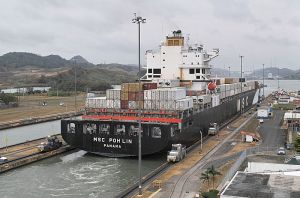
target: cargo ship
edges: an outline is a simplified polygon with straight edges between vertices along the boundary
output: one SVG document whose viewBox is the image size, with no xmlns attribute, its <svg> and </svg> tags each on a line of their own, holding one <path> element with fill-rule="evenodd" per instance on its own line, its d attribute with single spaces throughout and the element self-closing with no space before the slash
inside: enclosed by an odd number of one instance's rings
<svg viewBox="0 0 300 198">
<path fill-rule="evenodd" d="M 210 124 L 215 123 L 222 124 L 237 114 L 251 107 L 256 93 L 259 87 L 258 82 L 254 81 L 247 81 L 243 78 L 213 78 L 211 74 L 212 67 L 209 62 L 219 55 L 219 49 L 214 49 L 209 52 L 205 50 L 203 45 L 197 44 L 190 45 L 179 30 L 167 36 L 165 42 L 161 43 L 157 49 L 146 51 L 146 74 L 140 78 L 140 83 L 124 83 L 118 88 L 106 90 L 106 97 L 90 97 L 86 98 L 85 113 L 82 117 L 74 119 L 65 119 L 61 121 L 61 131 L 63 139 L 70 145 L 88 152 L 110 157 L 138 156 L 138 135 L 139 131 L 138 122 L 141 121 L 141 133 L 142 155 L 148 155 L 169 150 L 174 143 L 179 143 L 189 146 L 199 140 L 202 135 L 207 135 Z"/>
</svg>

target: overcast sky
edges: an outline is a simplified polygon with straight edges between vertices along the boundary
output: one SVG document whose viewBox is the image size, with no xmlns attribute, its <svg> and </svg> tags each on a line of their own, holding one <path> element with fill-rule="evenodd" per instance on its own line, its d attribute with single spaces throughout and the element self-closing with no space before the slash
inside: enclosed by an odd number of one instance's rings
<svg viewBox="0 0 300 198">
<path fill-rule="evenodd" d="M 190 41 L 204 44 L 207 49 L 220 48 L 220 56 L 211 63 L 217 67 L 224 68 L 230 67 L 239 70 L 239 54 L 244 55 L 245 70 L 251 70 L 255 67 L 260 68 L 263 63 L 267 66 L 275 66 L 288 67 L 292 69 L 300 69 L 300 0 L 294 0 L 159 0 L 37 0 L 0 0 L 1 11 L 0 16 L 0 54 L 15 51 L 36 53 L 42 55 L 57 54 L 68 59 L 75 55 L 81 55 L 91 62 L 95 63 L 112 62 L 137 64 L 137 25 L 131 23 L 134 11 L 147 19 L 147 23 L 142 25 L 142 56 L 147 49 L 156 48 L 168 33 L 174 30 L 181 29 L 183 33 L 190 35 Z"/>
</svg>

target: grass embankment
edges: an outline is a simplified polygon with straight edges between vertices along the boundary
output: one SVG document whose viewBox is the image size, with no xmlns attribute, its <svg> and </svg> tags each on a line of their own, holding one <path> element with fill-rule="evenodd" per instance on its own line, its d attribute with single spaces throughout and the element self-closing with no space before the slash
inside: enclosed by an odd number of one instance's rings
<svg viewBox="0 0 300 198">
<path fill-rule="evenodd" d="M 36 117 L 40 117 L 50 115 L 73 112 L 75 111 L 75 96 L 61 97 L 53 97 L 45 96 L 39 95 L 41 96 L 19 96 L 19 107 L 4 109 L 0 109 L 0 123 L 11 122 L 20 120 L 24 119 L 28 119 Z M 76 97 L 77 105 L 77 111 L 83 107 L 85 99 L 85 95 L 79 95 Z M 41 105 L 45 102 L 48 104 L 45 106 Z"/>
</svg>

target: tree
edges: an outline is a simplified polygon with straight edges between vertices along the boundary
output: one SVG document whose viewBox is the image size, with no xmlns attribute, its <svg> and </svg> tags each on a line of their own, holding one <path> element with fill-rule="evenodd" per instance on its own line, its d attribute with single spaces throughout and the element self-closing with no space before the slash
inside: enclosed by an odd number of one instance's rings
<svg viewBox="0 0 300 198">
<path fill-rule="evenodd" d="M 204 173 L 201 173 L 201 177 L 199 178 L 204 182 L 202 183 L 207 182 L 208 187 L 209 185 L 210 179 L 210 175 L 207 169 Z"/>
<path fill-rule="evenodd" d="M 207 171 L 209 174 L 209 176 L 210 174 L 212 178 L 213 190 L 214 188 L 214 184 L 215 176 L 217 175 L 221 175 L 221 173 L 215 169 L 213 165 L 211 167 L 207 169 Z"/>
<path fill-rule="evenodd" d="M 294 147 L 295 151 L 299 153 L 300 151 L 300 137 L 298 134 L 297 136 L 294 140 Z"/>
</svg>

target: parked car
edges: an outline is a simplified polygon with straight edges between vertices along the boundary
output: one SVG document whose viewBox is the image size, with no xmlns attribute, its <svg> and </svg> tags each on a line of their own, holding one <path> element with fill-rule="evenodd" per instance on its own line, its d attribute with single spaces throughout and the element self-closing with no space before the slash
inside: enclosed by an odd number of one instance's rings
<svg viewBox="0 0 300 198">
<path fill-rule="evenodd" d="M 291 150 L 293 148 L 293 144 L 289 143 L 286 143 L 286 148 L 287 150 Z"/>
<path fill-rule="evenodd" d="M 264 120 L 263 119 L 259 119 L 259 123 L 262 123 L 260 124 L 264 123 Z"/>
<path fill-rule="evenodd" d="M 5 157 L 0 157 L 0 164 L 7 162 L 9 160 Z"/>
<path fill-rule="evenodd" d="M 284 147 L 280 147 L 277 152 L 278 155 L 285 155 L 286 153 L 285 148 Z"/>
</svg>

